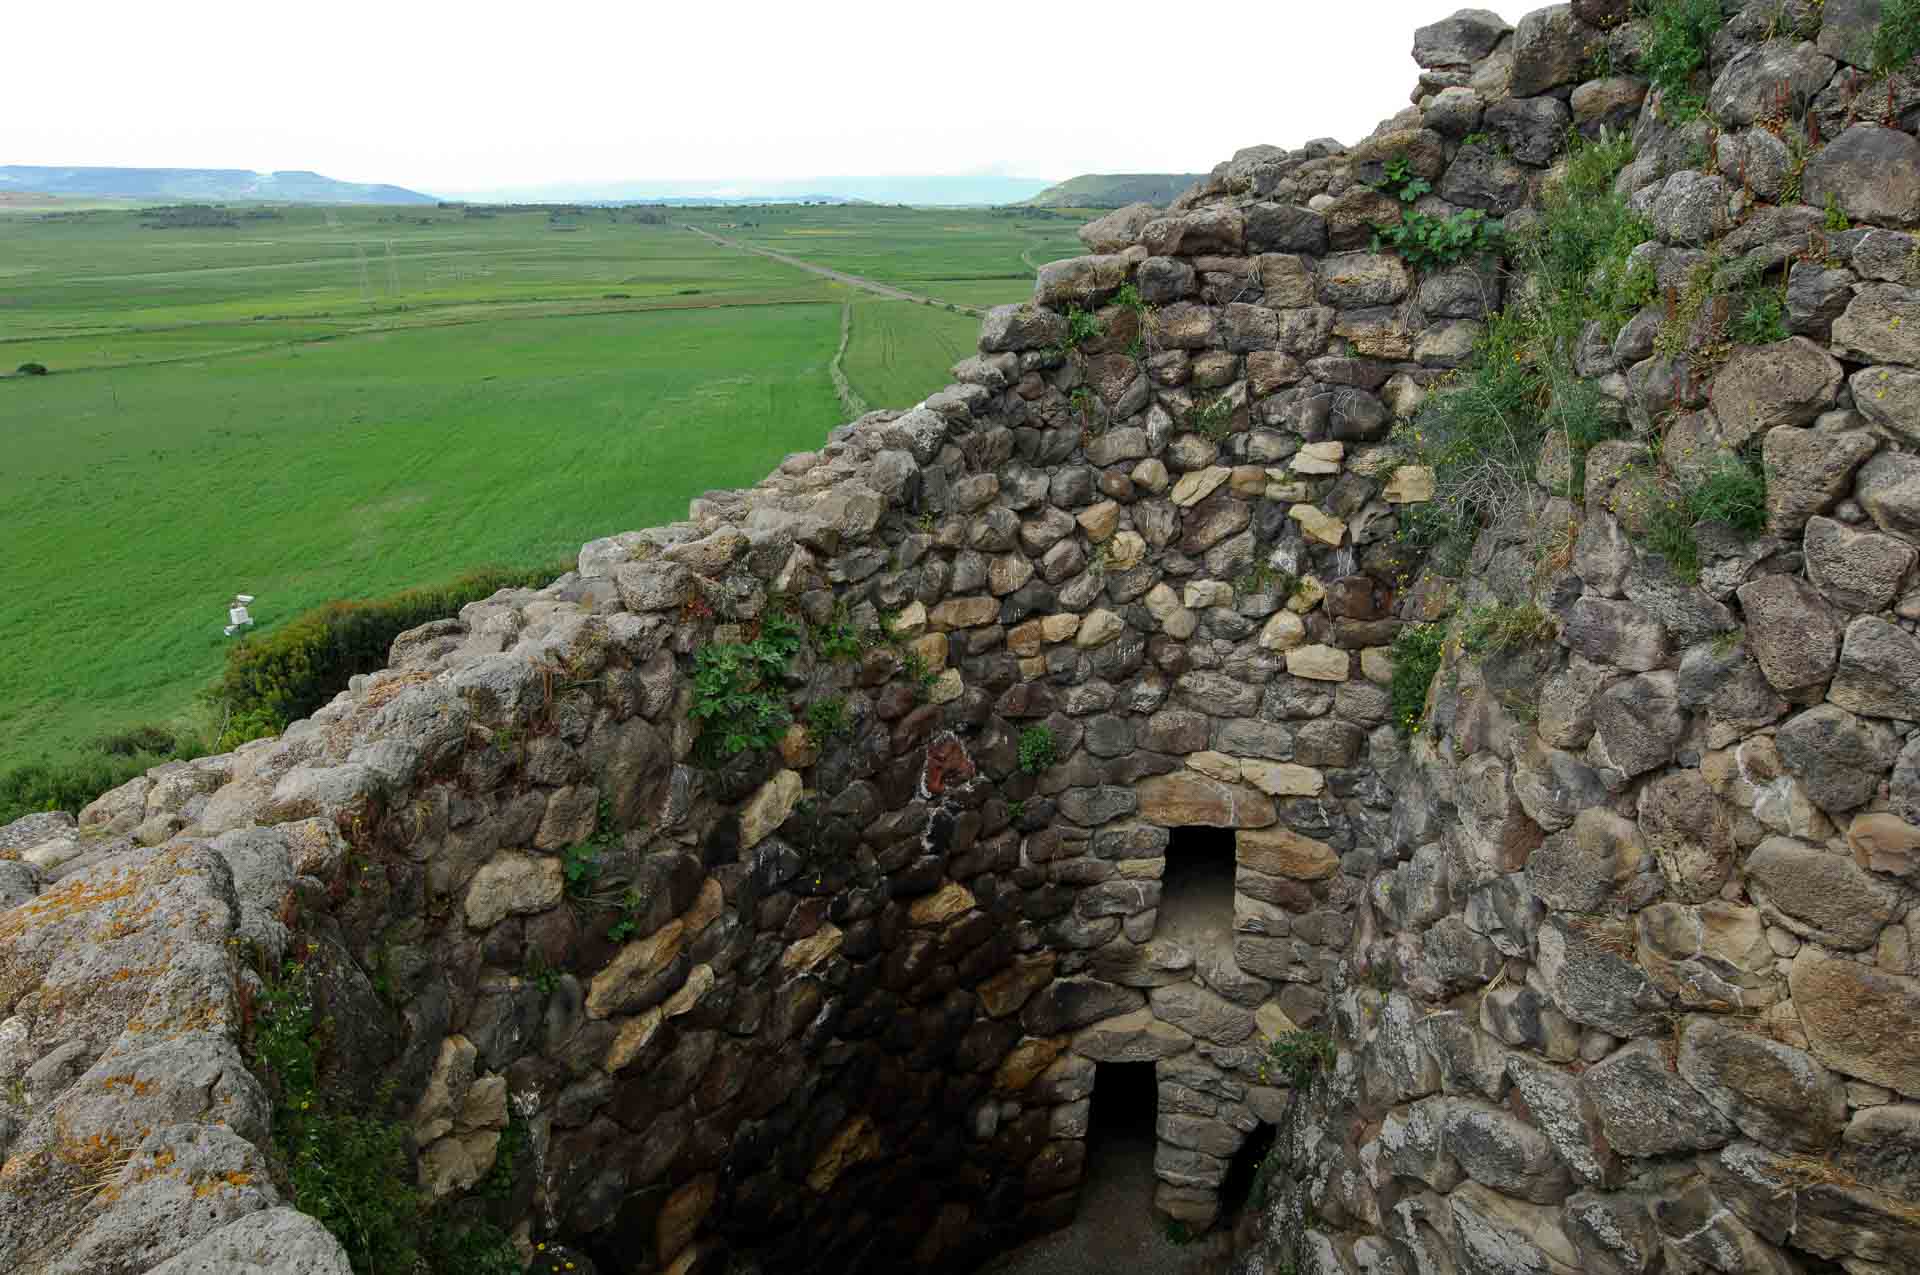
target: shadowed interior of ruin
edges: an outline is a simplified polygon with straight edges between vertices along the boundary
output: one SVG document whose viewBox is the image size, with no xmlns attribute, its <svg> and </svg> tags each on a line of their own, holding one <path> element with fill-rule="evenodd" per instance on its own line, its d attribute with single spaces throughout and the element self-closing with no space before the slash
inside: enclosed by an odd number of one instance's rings
<svg viewBox="0 0 1920 1275">
<path fill-rule="evenodd" d="M 1235 835 L 1231 828 L 1192 826 L 1172 829 L 1154 933 L 1156 937 L 1174 940 L 1195 951 L 1231 945 L 1234 913 Z"/>
</svg>

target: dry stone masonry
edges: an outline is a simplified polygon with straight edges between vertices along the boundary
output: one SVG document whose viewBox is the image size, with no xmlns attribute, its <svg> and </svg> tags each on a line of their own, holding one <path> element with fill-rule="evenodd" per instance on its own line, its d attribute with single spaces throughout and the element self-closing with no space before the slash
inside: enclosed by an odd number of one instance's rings
<svg viewBox="0 0 1920 1275">
<path fill-rule="evenodd" d="M 154 771 L 86 808 L 0 829 L 0 1175 L 0 1256 L 21 1272 L 347 1271 L 340 1246 L 277 1189 L 265 1155 L 272 1100 L 241 1049 L 260 975 L 294 959 L 310 971 L 329 1083 L 409 1127 L 424 1189 L 486 1208 L 525 1245 L 568 1243 L 609 1271 L 960 1269 L 1073 1217 L 1101 1065 L 1150 1062 L 1158 1083 L 1155 1209 L 1197 1230 L 1217 1221 L 1231 1165 L 1258 1129 L 1278 1129 L 1237 1262 L 1246 1275 L 1920 1271 L 1920 253 L 1920 77 L 1860 69 L 1878 4 L 1828 0 L 1816 40 L 1797 0 L 1734 7 L 1710 54 L 1709 119 L 1673 125 L 1626 67 L 1648 28 L 1614 0 L 1582 0 L 1507 23 L 1468 9 L 1417 32 L 1415 102 L 1360 144 L 1245 149 L 1165 211 L 1137 204 L 1086 226 L 1087 255 L 1043 267 L 1032 303 L 993 310 L 954 383 L 909 411 L 871 412 L 746 490 L 705 494 L 682 523 L 594 540 L 548 589 L 504 592 L 397 640 L 389 664 L 277 739 Z M 1567 142 L 1607 127 L 1637 141 L 1620 186 L 1658 233 L 1635 251 L 1663 297 L 1577 358 L 1638 434 L 1588 453 L 1583 501 L 1556 496 L 1551 454 L 1534 504 L 1484 533 L 1465 572 L 1442 578 L 1398 534 L 1437 485 L 1389 436 L 1464 364 L 1516 281 L 1489 262 L 1419 270 L 1372 244 L 1403 210 L 1381 186 L 1390 164 L 1428 182 L 1419 212 L 1477 210 L 1523 228 Z M 1625 484 L 1656 428 L 1674 457 L 1757 450 L 1767 472 L 1767 533 L 1748 540 L 1701 523 L 1698 584 L 1646 550 Z M 1709 254 L 1785 271 L 1785 341 L 1730 349 L 1657 343 L 1677 294 Z M 1486 602 L 1541 607 L 1555 636 L 1474 658 L 1453 642 L 1412 743 L 1391 722 L 1394 635 Z M 701 657 L 780 631 L 804 635 L 770 686 L 794 724 L 769 748 L 714 749 Z M 1331 1040 L 1334 1060 L 1296 1092 L 1268 1049 L 1305 1031 Z M 1224 830 L 1231 890 L 1188 891 L 1200 829 Z M 1817 121 L 1803 172 L 1770 125 L 1785 108 Z M 508 1138 L 521 1141 L 506 1198 L 480 1199 Z"/>
</svg>

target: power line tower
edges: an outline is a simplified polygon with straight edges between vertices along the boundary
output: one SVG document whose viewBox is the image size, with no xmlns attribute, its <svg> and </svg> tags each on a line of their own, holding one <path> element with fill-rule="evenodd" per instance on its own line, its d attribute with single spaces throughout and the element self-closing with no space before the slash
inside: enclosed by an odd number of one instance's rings
<svg viewBox="0 0 1920 1275">
<path fill-rule="evenodd" d="M 364 245 L 357 239 L 354 244 L 358 265 L 362 303 L 371 303 L 371 298 L 368 265 Z"/>
<path fill-rule="evenodd" d="M 397 297 L 398 293 L 397 263 L 394 251 L 393 240 L 390 238 L 386 240 L 386 261 L 388 278 L 389 297 Z"/>
</svg>

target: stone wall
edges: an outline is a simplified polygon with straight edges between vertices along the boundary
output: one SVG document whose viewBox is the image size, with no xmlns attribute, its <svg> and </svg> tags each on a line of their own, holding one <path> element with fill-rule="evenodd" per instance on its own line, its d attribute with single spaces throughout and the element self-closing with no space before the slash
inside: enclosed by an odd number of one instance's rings
<svg viewBox="0 0 1920 1275">
<path fill-rule="evenodd" d="M 1920 222 L 1910 133 L 1844 121 L 1866 96 L 1820 46 L 1774 41 L 1743 11 L 1715 50 L 1718 176 L 1685 163 L 1707 127 L 1665 128 L 1627 76 L 1577 83 L 1597 41 L 1629 48 L 1638 28 L 1593 2 L 1504 23 L 1469 10 L 1419 33 L 1417 102 L 1359 145 L 1247 149 L 1164 213 L 1137 205 L 1086 228 L 1089 255 L 1043 268 L 1032 304 L 993 310 L 954 384 L 910 411 L 870 413 L 745 491 L 707 494 L 678 525 L 595 540 L 550 588 L 504 593 L 400 638 L 390 663 L 275 740 L 152 772 L 84 811 L 0 832 L 0 1078 L 0 1251 L 21 1270 L 199 1271 L 217 1253 L 281 1251 L 276 1270 L 342 1271 L 340 1250 L 280 1197 L 263 1163 L 270 1099 L 239 1048 L 260 976 L 291 956 L 311 970 L 332 1081 L 412 1126 L 424 1187 L 471 1198 L 510 1125 L 529 1139 L 508 1199 L 473 1199 L 527 1242 L 574 1243 L 616 1270 L 964 1265 L 1072 1216 L 1098 1062 L 1156 1063 L 1158 1209 L 1195 1226 L 1213 1221 L 1229 1160 L 1259 1125 L 1281 1123 L 1281 1154 L 1245 1262 L 1255 1270 L 1636 1270 L 1771 1269 L 1783 1244 L 1879 1272 L 1911 1253 L 1914 971 L 1907 955 L 1915 791 L 1913 546 L 1920 510 L 1911 241 L 1890 228 L 1851 230 L 1790 271 L 1792 341 L 1694 361 L 1652 357 L 1653 314 L 1580 357 L 1643 430 L 1688 428 L 1705 448 L 1763 440 L 1774 527 L 1755 544 L 1713 535 L 1698 588 L 1662 575 L 1608 507 L 1626 452 L 1593 452 L 1584 507 L 1550 499 L 1484 538 L 1465 581 L 1426 573 L 1396 532 L 1435 485 L 1387 440 L 1471 349 L 1510 283 L 1491 265 L 1416 272 L 1368 245 L 1402 210 L 1374 185 L 1396 159 L 1434 186 L 1418 207 L 1528 219 L 1568 128 L 1634 127 L 1642 156 L 1624 177 L 1663 234 L 1642 252 L 1681 279 L 1706 245 L 1785 260 L 1824 213 L 1763 202 L 1767 129 L 1730 127 L 1791 59 L 1812 111 L 1840 115 L 1802 188 L 1881 228 Z M 1409 748 L 1388 720 L 1393 634 L 1482 599 L 1532 596 L 1556 616 L 1561 640 L 1442 673 L 1426 732 Z M 756 637 L 776 612 L 811 633 L 779 684 L 796 722 L 777 747 L 714 761 L 693 712 L 699 651 Z M 1236 891 L 1215 940 L 1165 931 L 1158 903 L 1177 828 L 1233 828 Z M 1275 1081 L 1265 1043 L 1298 1027 L 1332 1034 L 1339 1060 L 1300 1103 Z M 1577 523 L 1565 568 L 1539 571 L 1533 546 Z M 1040 726 L 1057 755 L 1029 774 L 1020 740 Z M 1888 108 L 1910 130 L 1914 86 L 1903 72 Z M 1862 6 L 1828 0 L 1830 31 Z"/>
<path fill-rule="evenodd" d="M 1339 1060 L 1285 1116 L 1272 1201 L 1237 1269 L 1246 1272 L 1848 1272 L 1920 1271 L 1920 909 L 1920 575 L 1920 370 L 1920 259 L 1911 230 L 1920 225 L 1920 80 L 1911 66 L 1884 80 L 1860 70 L 1879 4 L 1830 3 L 1733 6 L 1700 79 L 1712 118 L 1673 126 L 1633 81 L 1581 80 L 1585 46 L 1631 48 L 1646 37 L 1623 3 L 1555 6 L 1506 31 L 1463 14 L 1419 33 L 1418 123 L 1437 131 L 1484 105 L 1481 122 L 1582 119 L 1583 106 L 1623 110 L 1638 147 L 1618 187 L 1657 229 L 1634 257 L 1653 266 L 1664 295 L 1619 332 L 1589 331 L 1577 362 L 1630 421 L 1633 436 L 1592 449 L 1578 506 L 1546 494 L 1560 474 L 1546 458 L 1535 509 L 1482 535 L 1457 605 L 1539 605 L 1558 635 L 1478 659 L 1453 646 L 1431 692 L 1427 728 L 1388 780 L 1395 800 L 1329 1000 Z M 1703 521 L 1697 584 L 1647 548 L 1632 475 L 1655 437 L 1676 473 L 1743 449 L 1759 455 L 1768 479 L 1766 534 L 1750 539 Z M 1700 265 L 1781 271 L 1789 339 L 1756 347 L 1728 342 L 1725 312 L 1704 311 L 1676 349 L 1655 346 Z M 1816 140 L 1792 202 L 1788 138 L 1800 120 Z M 1438 189 L 1466 189 L 1458 154 Z"/>
</svg>

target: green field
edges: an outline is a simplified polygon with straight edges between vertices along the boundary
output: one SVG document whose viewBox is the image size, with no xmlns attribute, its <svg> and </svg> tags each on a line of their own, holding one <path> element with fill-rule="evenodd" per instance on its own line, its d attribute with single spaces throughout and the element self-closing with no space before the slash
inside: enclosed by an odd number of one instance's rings
<svg viewBox="0 0 1920 1275">
<path fill-rule="evenodd" d="M 971 351 L 978 321 L 940 307 L 883 299 L 671 226 L 641 224 L 625 213 L 463 215 L 458 209 L 293 208 L 231 228 L 142 229 L 136 212 L 0 217 L 0 371 L 38 361 L 54 374 L 0 379 L 0 566 L 10 597 L 0 614 L 0 767 L 73 748 L 111 729 L 177 717 L 221 664 L 223 606 L 234 591 L 253 592 L 262 629 L 326 598 L 369 596 L 486 564 L 526 564 L 566 557 L 585 539 L 682 517 L 689 496 L 758 479 L 785 453 L 815 446 L 844 415 L 828 378 L 844 305 L 852 304 L 846 376 L 871 406 L 906 406 L 945 383 L 947 366 Z M 958 304 L 981 306 L 1025 298 L 1032 286 L 1025 262 L 1074 253 L 1073 221 L 1029 221 L 989 213 L 849 207 L 673 211 L 672 218 Z"/>
</svg>

